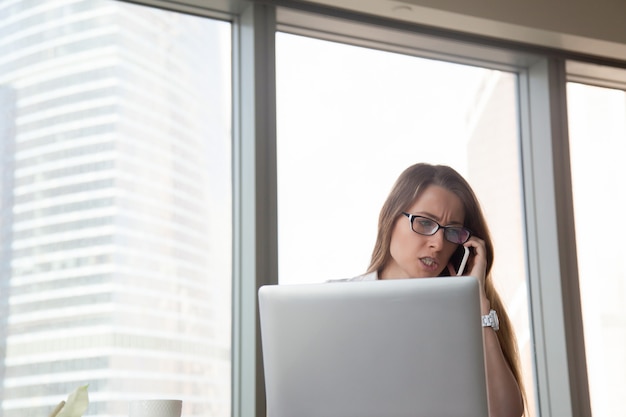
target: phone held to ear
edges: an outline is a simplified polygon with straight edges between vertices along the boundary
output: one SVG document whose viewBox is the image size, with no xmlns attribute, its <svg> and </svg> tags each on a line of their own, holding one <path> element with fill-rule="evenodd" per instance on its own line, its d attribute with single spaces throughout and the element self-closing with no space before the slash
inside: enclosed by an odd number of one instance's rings
<svg viewBox="0 0 626 417">
<path fill-rule="evenodd" d="M 460 264 L 456 275 L 460 277 L 463 273 L 465 269 L 466 265 L 470 252 L 469 248 L 464 246 L 464 253 Z"/>
</svg>

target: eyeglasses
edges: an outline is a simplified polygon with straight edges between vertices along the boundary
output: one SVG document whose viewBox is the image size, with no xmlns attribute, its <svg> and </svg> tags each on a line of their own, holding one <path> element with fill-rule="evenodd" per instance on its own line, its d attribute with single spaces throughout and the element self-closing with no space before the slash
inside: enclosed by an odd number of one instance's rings
<svg viewBox="0 0 626 417">
<path fill-rule="evenodd" d="M 457 244 L 462 244 L 468 241 L 471 235 L 471 231 L 463 226 L 443 226 L 431 219 L 425 217 L 402 212 L 402 214 L 408 217 L 412 231 L 421 235 L 432 236 L 440 229 L 444 229 L 444 238 L 448 241 Z"/>
</svg>

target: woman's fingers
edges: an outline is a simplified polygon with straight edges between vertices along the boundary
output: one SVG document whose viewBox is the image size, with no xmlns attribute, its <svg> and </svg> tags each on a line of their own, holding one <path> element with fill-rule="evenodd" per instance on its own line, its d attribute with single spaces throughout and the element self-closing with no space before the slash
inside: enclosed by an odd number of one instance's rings
<svg viewBox="0 0 626 417">
<path fill-rule="evenodd" d="M 476 237 L 472 237 L 465 244 L 466 247 L 472 248 L 473 253 L 468 260 L 468 268 L 469 274 L 479 279 L 482 284 L 484 284 L 487 264 L 485 243 L 483 240 Z"/>
</svg>

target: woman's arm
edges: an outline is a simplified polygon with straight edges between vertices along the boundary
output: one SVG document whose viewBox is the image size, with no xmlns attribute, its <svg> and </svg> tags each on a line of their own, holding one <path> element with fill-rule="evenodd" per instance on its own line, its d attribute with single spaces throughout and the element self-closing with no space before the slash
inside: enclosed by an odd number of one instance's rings
<svg viewBox="0 0 626 417">
<path fill-rule="evenodd" d="M 490 327 L 483 327 L 483 336 L 485 351 L 485 362 L 489 410 L 489 417 L 520 417 L 523 413 L 524 407 L 520 388 L 503 354 L 496 332 Z M 483 314 L 488 314 L 490 309 L 486 296 L 481 296 L 481 308 Z"/>
<path fill-rule="evenodd" d="M 483 330 L 483 336 L 485 351 L 485 362 L 489 411 L 489 417 L 518 417 L 522 416 L 524 409 L 523 401 L 520 388 L 505 358 L 495 330 L 486 326 Z M 476 277 L 479 281 L 481 298 L 481 310 L 483 315 L 488 314 L 491 307 L 485 292 L 485 281 L 487 260 L 484 241 L 473 236 L 465 245 L 474 248 L 474 256 L 470 257 L 468 264 L 469 275 Z"/>
</svg>

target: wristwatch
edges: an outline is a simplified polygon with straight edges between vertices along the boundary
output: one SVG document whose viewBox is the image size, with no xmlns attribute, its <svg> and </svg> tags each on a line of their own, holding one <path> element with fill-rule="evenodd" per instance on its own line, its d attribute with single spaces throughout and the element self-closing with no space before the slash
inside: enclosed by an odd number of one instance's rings
<svg viewBox="0 0 626 417">
<path fill-rule="evenodd" d="M 494 331 L 500 330 L 499 329 L 499 321 L 498 316 L 495 310 L 491 309 L 489 313 L 490 314 L 484 315 L 482 317 L 482 327 L 492 327 Z"/>
</svg>

